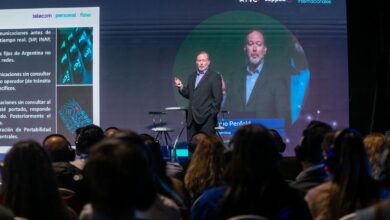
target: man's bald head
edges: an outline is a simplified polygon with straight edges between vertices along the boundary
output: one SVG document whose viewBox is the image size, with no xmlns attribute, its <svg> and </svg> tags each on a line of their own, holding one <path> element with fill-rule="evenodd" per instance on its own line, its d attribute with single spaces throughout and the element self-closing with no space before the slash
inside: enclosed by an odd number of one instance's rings
<svg viewBox="0 0 390 220">
<path fill-rule="evenodd" d="M 43 146 L 48 153 L 53 162 L 67 162 L 72 161 L 75 159 L 75 155 L 74 151 L 71 147 L 71 146 L 69 142 L 63 135 L 59 134 L 53 134 L 46 137 L 43 142 Z"/>
</svg>

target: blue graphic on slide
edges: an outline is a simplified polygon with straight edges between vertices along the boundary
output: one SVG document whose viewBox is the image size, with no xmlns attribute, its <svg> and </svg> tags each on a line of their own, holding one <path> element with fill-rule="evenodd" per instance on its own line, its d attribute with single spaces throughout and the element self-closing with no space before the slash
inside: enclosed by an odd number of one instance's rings
<svg viewBox="0 0 390 220">
<path fill-rule="evenodd" d="M 69 132 L 74 133 L 77 128 L 92 124 L 92 120 L 91 119 L 79 104 L 76 100 L 72 99 L 67 102 L 64 106 L 60 107 L 59 111 L 58 112 L 59 115 Z"/>
<path fill-rule="evenodd" d="M 59 28 L 58 31 L 58 38 L 57 42 L 58 46 L 58 73 L 57 82 L 59 85 L 70 84 L 92 84 L 92 45 L 92 28 Z"/>
</svg>

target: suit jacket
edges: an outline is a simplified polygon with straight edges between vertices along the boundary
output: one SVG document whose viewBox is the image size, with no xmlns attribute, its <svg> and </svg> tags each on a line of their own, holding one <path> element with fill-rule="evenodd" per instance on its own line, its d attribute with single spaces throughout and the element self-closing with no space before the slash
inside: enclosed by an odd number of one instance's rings
<svg viewBox="0 0 390 220">
<path fill-rule="evenodd" d="M 222 98 L 222 89 L 221 78 L 219 74 L 213 71 L 209 68 L 195 89 L 195 84 L 197 72 L 192 73 L 189 77 L 187 85 L 180 90 L 179 91 L 181 95 L 189 100 L 187 115 L 187 123 L 188 127 L 193 121 L 198 124 L 202 124 L 210 117 L 216 117 L 220 109 Z"/>
<path fill-rule="evenodd" d="M 233 112 L 256 112 L 256 118 L 285 118 L 285 125 L 291 125 L 291 112 L 289 90 L 289 78 L 284 74 L 279 72 L 284 70 L 271 69 L 270 65 L 264 60 L 264 65 L 252 91 L 251 96 L 246 104 L 246 79 L 247 73 L 246 68 L 241 70 L 241 72 L 232 74 L 228 83 L 227 93 L 226 110 Z"/>
</svg>

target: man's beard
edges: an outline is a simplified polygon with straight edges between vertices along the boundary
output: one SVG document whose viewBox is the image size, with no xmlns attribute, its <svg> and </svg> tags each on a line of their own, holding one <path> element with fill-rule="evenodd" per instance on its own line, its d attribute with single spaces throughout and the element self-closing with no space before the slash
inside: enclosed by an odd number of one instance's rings
<svg viewBox="0 0 390 220">
<path fill-rule="evenodd" d="M 260 63 L 262 59 L 263 58 L 259 56 L 255 58 L 251 57 L 249 57 L 249 60 L 250 64 L 255 65 L 261 64 Z"/>
</svg>

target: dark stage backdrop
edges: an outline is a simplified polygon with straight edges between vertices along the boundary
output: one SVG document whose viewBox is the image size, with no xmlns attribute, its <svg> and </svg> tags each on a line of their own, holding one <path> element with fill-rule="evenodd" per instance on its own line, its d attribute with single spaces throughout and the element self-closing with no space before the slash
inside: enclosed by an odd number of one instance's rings
<svg viewBox="0 0 390 220">
<path fill-rule="evenodd" d="M 173 138 L 177 137 L 185 119 L 182 111 L 165 111 L 167 107 L 186 106 L 186 101 L 178 95 L 173 85 L 173 77 L 176 76 L 186 81 L 189 74 L 195 70 L 195 54 L 201 50 L 207 50 L 210 54 L 212 69 L 222 74 L 227 84 L 227 96 L 229 96 L 229 84 L 238 83 L 230 81 L 233 74 L 240 74 L 245 64 L 245 54 L 243 50 L 245 33 L 252 28 L 261 28 L 266 35 L 268 47 L 267 62 L 273 65 L 278 79 L 288 80 L 287 92 L 289 103 L 285 108 L 290 109 L 291 114 L 284 118 L 265 120 L 261 120 L 252 112 L 226 114 L 224 119 L 230 129 L 234 130 L 235 126 L 251 122 L 262 123 L 275 128 L 283 134 L 289 145 L 284 155 L 293 155 L 293 147 L 298 144 L 301 132 L 311 119 L 323 120 L 338 128 L 348 126 L 348 66 L 347 45 L 346 2 L 331 0 L 219 0 L 209 1 L 205 0 L 191 1 L 174 0 L 94 1 L 58 1 L 42 0 L 36 3 L 25 0 L 1 1 L 0 9 L 82 7 L 100 7 L 100 45 L 98 45 L 100 68 L 100 106 L 92 106 L 100 109 L 100 125 L 104 128 L 111 126 L 132 129 L 140 133 L 152 133 L 150 129 L 153 123 L 153 116 L 147 113 L 151 111 L 164 111 L 161 120 L 175 130 L 172 134 Z M 41 141 L 48 132 L 31 137 Z M 181 141 L 187 139 L 183 134 Z M 73 136 L 69 134 L 71 141 Z"/>
</svg>

